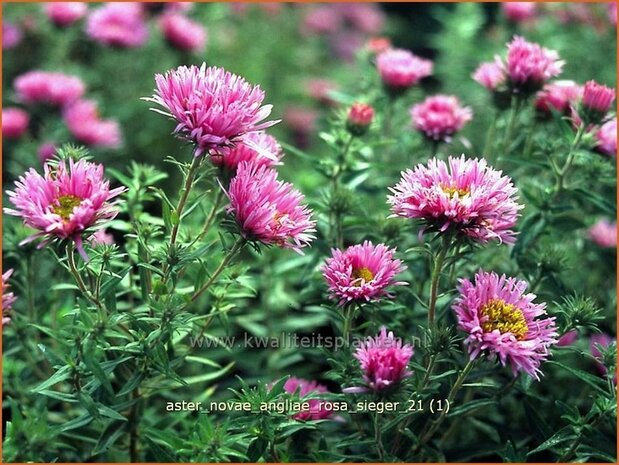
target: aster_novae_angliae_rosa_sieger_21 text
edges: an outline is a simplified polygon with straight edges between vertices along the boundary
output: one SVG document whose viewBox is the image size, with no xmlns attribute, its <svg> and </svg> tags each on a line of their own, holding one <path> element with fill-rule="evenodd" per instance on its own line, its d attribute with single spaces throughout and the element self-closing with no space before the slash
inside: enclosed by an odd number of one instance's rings
<svg viewBox="0 0 619 465">
<path fill-rule="evenodd" d="M 233 3 L 46 2 L 2 5 L 3 84 L 2 456 L 3 462 L 206 463 L 221 462 L 616 463 L 616 156 L 616 3 Z"/>
</svg>

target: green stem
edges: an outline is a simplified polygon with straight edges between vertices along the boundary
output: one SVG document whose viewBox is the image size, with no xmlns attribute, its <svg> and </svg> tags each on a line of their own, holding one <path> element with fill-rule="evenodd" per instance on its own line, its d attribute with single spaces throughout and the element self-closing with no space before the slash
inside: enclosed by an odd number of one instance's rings
<svg viewBox="0 0 619 465">
<path fill-rule="evenodd" d="M 435 319 L 436 305 L 440 276 L 445 259 L 449 249 L 451 239 L 449 234 L 446 234 L 443 238 L 441 248 L 435 260 L 431 280 L 430 299 L 428 309 L 428 322 L 431 327 L 434 323 Z"/>
<path fill-rule="evenodd" d="M 75 280 L 78 287 L 83 295 L 100 309 L 104 308 L 100 300 L 89 291 L 82 278 L 78 270 L 75 262 L 74 251 L 74 247 L 72 243 L 68 243 L 67 246 L 67 260 L 71 274 Z"/>
<path fill-rule="evenodd" d="M 353 306 L 346 308 L 344 315 L 343 327 L 342 332 L 342 336 L 344 339 L 345 343 L 349 343 L 349 336 L 356 312 L 357 308 Z"/>
<path fill-rule="evenodd" d="M 332 202 L 336 197 L 340 189 L 340 178 L 344 171 L 346 163 L 346 159 L 355 136 L 349 134 L 347 141 L 346 141 L 342 150 L 338 156 L 338 162 L 332 177 Z M 344 239 L 342 219 L 342 214 L 339 210 L 334 212 L 333 211 L 331 216 L 333 241 L 336 247 L 342 249 L 344 245 Z"/>
<path fill-rule="evenodd" d="M 496 154 L 495 164 L 499 164 L 498 163 L 502 155 L 508 155 L 508 150 L 510 142 L 512 141 L 513 133 L 517 119 L 518 114 L 520 109 L 520 105 L 519 101 L 516 97 L 512 97 L 509 117 L 505 133 L 504 138 L 501 145 L 501 150 Z"/>
<path fill-rule="evenodd" d="M 491 124 L 486 136 L 484 147 L 482 153 L 483 158 L 488 159 L 491 150 L 494 146 L 494 141 L 496 133 L 497 122 L 498 118 L 498 113 L 495 113 Z"/>
<path fill-rule="evenodd" d="M 208 232 L 214 221 L 217 216 L 220 207 L 224 197 L 223 191 L 224 190 L 220 189 L 217 194 L 215 198 L 214 203 L 205 222 L 203 229 L 200 233 L 192 243 L 192 245 L 201 240 Z"/>
<path fill-rule="evenodd" d="M 570 146 L 565 164 L 560 168 L 556 171 L 557 177 L 556 190 L 555 195 L 560 193 L 565 187 L 565 178 L 573 163 L 576 151 L 580 145 L 585 131 L 584 125 L 581 125 L 578 129 L 573 141 Z"/>
<path fill-rule="evenodd" d="M 383 462 L 384 452 L 384 448 L 382 440 L 382 436 L 380 426 L 380 415 L 377 413 L 375 413 L 374 418 L 374 432 L 376 447 L 380 463 Z"/>
</svg>

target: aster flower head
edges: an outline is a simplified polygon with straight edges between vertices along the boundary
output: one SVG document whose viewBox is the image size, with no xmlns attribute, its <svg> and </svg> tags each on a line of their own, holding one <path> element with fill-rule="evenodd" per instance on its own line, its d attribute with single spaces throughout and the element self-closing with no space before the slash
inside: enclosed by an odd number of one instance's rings
<svg viewBox="0 0 619 465">
<path fill-rule="evenodd" d="M 394 258 L 395 249 L 390 249 L 383 244 L 374 245 L 371 241 L 365 241 L 364 243 L 352 246 L 343 251 L 336 249 L 332 249 L 332 255 L 321 269 L 328 285 L 330 297 L 339 301 L 340 306 L 350 302 L 367 302 L 394 297 L 387 288 L 398 285 L 405 285 L 405 282 L 397 281 L 397 275 L 407 269 L 400 260 Z"/>
<path fill-rule="evenodd" d="M 86 34 L 95 41 L 107 46 L 111 46 L 123 48 L 134 48 L 139 47 L 145 43 L 148 37 L 148 29 L 145 21 L 141 4 L 132 2 L 111 2 L 103 5 L 90 13 L 86 22 Z"/>
<path fill-rule="evenodd" d="M 304 198 L 302 194 L 293 188 L 291 184 L 277 180 L 277 174 L 273 168 L 244 161 L 238 165 L 236 176 L 231 180 L 227 193 L 230 203 L 227 211 L 233 215 L 243 237 L 248 240 L 260 242 L 266 245 L 276 245 L 283 248 L 290 248 L 301 254 L 301 248 L 307 246 L 314 237 L 315 223 L 311 218 L 311 211 L 305 206 L 301 204 Z"/>
<path fill-rule="evenodd" d="M 516 23 L 529 21 L 536 17 L 537 9 L 537 5 L 532 2 L 506 2 L 501 4 L 505 16 L 508 20 Z"/>
<path fill-rule="evenodd" d="M 423 134 L 429 139 L 435 141 L 448 142 L 454 134 L 463 128 L 465 124 L 471 120 L 473 115 L 472 110 L 468 107 L 461 106 L 459 101 L 456 96 L 439 95 L 426 98 L 423 102 L 416 105 L 411 108 L 410 113 L 414 128 Z"/>
<path fill-rule="evenodd" d="M 86 15 L 88 8 L 86 2 L 50 2 L 45 4 L 43 8 L 46 15 L 54 24 L 60 27 L 66 27 L 74 23 Z"/>
<path fill-rule="evenodd" d="M 401 339 L 395 337 L 393 332 L 387 332 L 386 328 L 382 327 L 380 333 L 374 337 L 368 337 L 364 343 L 356 350 L 354 357 L 360 362 L 363 378 L 368 388 L 375 392 L 393 388 L 402 380 L 412 374 L 407 368 L 414 351 L 413 347 L 408 344 L 403 344 Z"/>
<path fill-rule="evenodd" d="M 598 152 L 611 157 L 616 158 L 617 154 L 617 121 L 616 117 L 601 125 L 595 134 L 596 143 L 595 148 Z"/>
<path fill-rule="evenodd" d="M 518 279 L 480 271 L 476 274 L 474 283 L 467 279 L 460 279 L 458 287 L 459 295 L 454 302 L 453 306 L 458 322 L 458 328 L 468 334 L 465 340 L 470 357 L 474 359 L 483 354 L 493 359 L 498 358 L 502 365 L 510 364 L 514 375 L 520 370 L 538 380 L 541 373 L 540 364 L 548 358 L 550 347 L 558 341 L 554 317 L 547 317 L 544 303 L 533 303 L 536 296 L 530 293 L 526 293 L 527 283 Z"/>
<path fill-rule="evenodd" d="M 99 117 L 96 101 L 91 100 L 80 100 L 68 106 L 63 110 L 63 118 L 69 130 L 76 140 L 91 147 L 112 148 L 118 148 L 122 142 L 122 137 L 120 127 L 117 121 L 113 120 L 104 120 Z"/>
<path fill-rule="evenodd" d="M 159 20 L 159 25 L 167 41 L 173 46 L 181 50 L 194 51 L 199 52 L 203 50 L 205 46 L 207 38 L 207 33 L 205 28 L 198 23 L 191 20 L 181 13 L 171 12 L 163 14 Z"/>
<path fill-rule="evenodd" d="M 590 240 L 599 246 L 605 248 L 617 248 L 617 226 L 616 222 L 612 222 L 605 219 L 601 219 L 588 229 L 587 234 Z"/>
<path fill-rule="evenodd" d="M 607 114 L 612 108 L 615 97 L 615 90 L 592 80 L 585 83 L 582 98 L 579 115 L 584 121 L 586 125 L 593 124 L 598 124 L 603 121 Z"/>
<path fill-rule="evenodd" d="M 156 75 L 155 79 L 157 88 L 153 97 L 146 99 L 164 108 L 164 111 L 155 110 L 176 120 L 178 124 L 173 132 L 197 145 L 197 156 L 203 152 L 220 153 L 227 151 L 237 143 L 243 141 L 246 134 L 272 126 L 275 122 L 262 122 L 271 112 L 271 105 L 262 105 L 264 93 L 259 86 L 253 86 L 240 77 L 217 67 L 207 67 L 205 62 L 200 68 L 181 66 L 162 75 Z"/>
<path fill-rule="evenodd" d="M 9 292 L 9 280 L 14 270 L 10 269 L 2 274 L 2 325 L 3 327 L 10 322 L 11 318 L 10 317 L 11 312 L 13 303 L 17 300 L 13 292 Z"/>
<path fill-rule="evenodd" d="M 82 80 L 76 76 L 68 75 L 57 72 L 49 72 L 37 70 L 33 70 L 19 76 L 15 79 L 14 85 L 19 101 L 30 104 L 35 103 L 43 103 L 51 105 L 65 106 L 80 98 L 85 93 L 85 86 Z"/>
<path fill-rule="evenodd" d="M 19 139 L 28 129 L 30 118 L 27 112 L 19 108 L 13 107 L 2 108 L 2 135 L 4 139 Z"/>
<path fill-rule="evenodd" d="M 544 115 L 551 115 L 553 110 L 566 116 L 572 108 L 581 98 L 583 93 L 583 87 L 570 80 L 561 80 L 546 84 L 542 90 L 537 93 L 535 103 L 535 107 L 538 113 Z"/>
<path fill-rule="evenodd" d="M 419 164 L 414 170 L 403 171 L 401 181 L 394 187 L 390 189 L 393 194 L 387 198 L 394 216 L 421 220 L 428 229 L 441 232 L 452 231 L 459 236 L 483 243 L 493 240 L 512 244 L 515 240 L 514 226 L 522 206 L 517 203 L 517 190 L 513 185 L 511 179 L 500 172 L 488 166 L 484 159 L 466 159 L 464 155 L 459 158 L 449 157 L 448 162 L 431 158 L 426 165 Z"/>
<path fill-rule="evenodd" d="M 419 57 L 407 50 L 392 48 L 379 53 L 376 59 L 376 65 L 380 76 L 386 87 L 392 91 L 400 92 L 409 88 L 415 85 L 423 78 L 432 74 L 433 65 L 431 61 Z"/>
<path fill-rule="evenodd" d="M 320 420 L 329 418 L 332 414 L 332 410 L 324 408 L 325 402 L 319 399 L 319 395 L 323 393 L 329 393 L 328 389 L 323 385 L 316 382 L 294 377 L 290 377 L 284 384 L 284 391 L 290 394 L 298 393 L 299 396 L 309 403 L 309 410 L 300 412 L 294 415 L 294 419 L 302 421 L 313 420 Z M 308 400 L 304 398 L 311 396 Z"/>
<path fill-rule="evenodd" d="M 497 56 L 493 62 L 482 63 L 472 75 L 473 79 L 490 91 L 494 91 L 506 81 L 506 77 L 503 64 L 500 58 Z"/>
<path fill-rule="evenodd" d="M 43 177 L 32 168 L 15 182 L 15 190 L 6 192 L 15 209 L 5 208 L 5 213 L 21 217 L 25 225 L 40 231 L 21 243 L 26 243 L 41 237 L 45 239 L 40 246 L 51 241 L 68 239 L 75 241 L 78 251 L 87 259 L 82 247 L 82 234 L 88 229 L 115 218 L 117 212 L 110 200 L 124 192 L 125 188 L 109 189 L 109 182 L 103 177 L 103 165 L 82 160 L 76 161 L 70 159 L 68 164 L 63 160 L 55 167 L 45 164 Z"/>
<path fill-rule="evenodd" d="M 244 161 L 251 162 L 257 166 L 263 165 L 269 167 L 281 164 L 280 161 L 284 155 L 283 151 L 277 139 L 263 131 L 257 131 L 246 134 L 244 140 L 248 142 L 240 142 L 228 151 L 222 154 L 215 153 L 210 156 L 213 164 L 224 167 L 231 172 L 235 172 L 239 164 Z M 274 155 L 274 158 L 264 156 L 263 153 L 268 153 Z M 256 150 L 255 147 L 261 147 L 260 151 Z"/>
<path fill-rule="evenodd" d="M 522 93 L 525 95 L 538 91 L 550 79 L 560 74 L 564 64 L 556 51 L 547 49 L 542 47 L 539 44 L 527 42 L 523 37 L 515 36 L 512 41 L 508 45 L 507 58 L 505 67 L 510 86 L 514 93 Z"/>
</svg>

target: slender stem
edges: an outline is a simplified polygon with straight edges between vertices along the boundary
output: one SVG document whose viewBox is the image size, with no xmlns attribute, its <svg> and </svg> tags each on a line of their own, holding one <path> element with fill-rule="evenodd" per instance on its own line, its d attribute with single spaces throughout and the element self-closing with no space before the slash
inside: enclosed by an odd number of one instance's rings
<svg viewBox="0 0 619 465">
<path fill-rule="evenodd" d="M 137 463 L 139 460 L 139 451 L 138 447 L 139 439 L 139 400 L 140 394 L 137 387 L 133 392 L 133 397 L 135 402 L 131 408 L 128 419 L 129 423 L 130 434 L 129 455 L 131 463 Z"/>
<path fill-rule="evenodd" d="M 436 303 L 440 276 L 445 259 L 449 249 L 451 238 L 447 233 L 443 239 L 442 245 L 434 264 L 431 281 L 430 299 L 428 309 L 428 321 L 429 325 L 433 325 L 435 320 Z"/>
<path fill-rule="evenodd" d="M 488 159 L 490 151 L 494 146 L 494 142 L 496 131 L 498 117 L 498 113 L 495 113 L 492 119 L 492 122 L 487 133 L 485 142 L 484 147 L 482 153 L 483 158 Z"/>
<path fill-rule="evenodd" d="M 436 140 L 432 140 L 431 143 L 431 158 L 433 158 L 436 156 L 440 145 L 440 141 Z"/>
<path fill-rule="evenodd" d="M 349 337 L 352 325 L 356 313 L 357 307 L 350 307 L 345 310 L 344 316 L 344 320 L 342 334 L 345 343 L 349 343 Z"/>
<path fill-rule="evenodd" d="M 98 307 L 98 308 L 103 309 L 103 305 L 100 300 L 89 291 L 82 278 L 76 266 L 75 261 L 73 244 L 69 243 L 67 246 L 67 260 L 69 267 L 70 271 L 76 282 L 82 294 Z"/>
<path fill-rule="evenodd" d="M 498 163 L 502 155 L 507 155 L 509 145 L 512 140 L 513 130 L 514 132 L 515 125 L 520 108 L 519 100 L 515 97 L 513 97 L 511 102 L 509 118 L 504 136 L 501 146 L 501 150 L 496 154 L 495 164 L 499 164 Z"/>
<path fill-rule="evenodd" d="M 374 432 L 376 447 L 380 463 L 383 462 L 384 452 L 384 448 L 382 440 L 382 436 L 380 426 L 380 415 L 376 412 L 374 416 Z"/>
<path fill-rule="evenodd" d="M 557 170 L 556 194 L 560 193 L 564 189 L 565 185 L 565 178 L 573 163 L 576 151 L 580 144 L 585 131 L 584 125 L 581 125 L 578 129 L 574 139 L 570 146 L 565 164 Z"/>
<path fill-rule="evenodd" d="M 193 242 L 194 243 L 202 239 L 208 232 L 214 221 L 216 217 L 224 197 L 222 188 L 220 189 L 217 194 L 214 201 L 213 205 L 206 220 L 203 228 L 201 232 Z"/>
<path fill-rule="evenodd" d="M 340 190 L 340 178 L 344 171 L 346 163 L 346 158 L 354 139 L 353 135 L 349 134 L 347 141 L 346 141 L 342 150 L 338 156 L 338 162 L 331 180 L 332 180 L 332 201 Z M 332 223 L 332 229 L 333 239 L 335 246 L 341 249 L 344 245 L 344 239 L 342 219 L 342 214 L 338 207 L 337 211 L 333 212 L 331 221 Z"/>
<path fill-rule="evenodd" d="M 558 459 L 557 463 L 564 463 L 568 462 L 576 451 L 578 447 L 581 443 L 585 436 L 581 433 L 576 438 L 568 450 Z M 595 420 L 590 423 L 590 427 L 593 429 L 597 424 L 603 417 L 603 413 L 600 413 Z"/>
</svg>

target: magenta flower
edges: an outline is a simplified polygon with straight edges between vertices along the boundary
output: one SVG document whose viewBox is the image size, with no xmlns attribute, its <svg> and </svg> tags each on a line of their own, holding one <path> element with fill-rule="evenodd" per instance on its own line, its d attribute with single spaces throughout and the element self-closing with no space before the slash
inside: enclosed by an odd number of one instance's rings
<svg viewBox="0 0 619 465">
<path fill-rule="evenodd" d="M 101 120 L 98 114 L 97 103 L 91 100 L 80 100 L 66 108 L 63 112 L 63 118 L 69 130 L 76 140 L 91 147 L 112 148 L 117 148 L 122 144 L 122 139 L 120 127 L 117 121 L 111 120 Z"/>
<path fill-rule="evenodd" d="M 142 7 L 140 3 L 127 2 L 111 2 L 103 5 L 90 13 L 87 19 L 86 26 L 86 34 L 92 39 L 104 45 L 125 48 L 134 48 L 139 47 L 145 43 L 148 37 L 148 29 L 144 19 Z"/>
<path fill-rule="evenodd" d="M 457 233 L 482 243 L 495 239 L 501 242 L 510 243 L 515 242 L 515 233 L 511 228 L 515 225 L 519 210 L 523 207 L 517 203 L 517 191 L 510 178 L 488 166 L 486 160 L 468 159 L 463 155 L 459 158 L 449 157 L 448 163 L 435 158 L 428 161 L 427 165 L 419 165 L 413 170 L 404 171 L 400 182 L 389 190 L 394 194 L 388 198 L 394 216 L 421 220 L 425 225 L 433 230 L 444 232 L 451 228 Z"/>
<path fill-rule="evenodd" d="M 320 6 L 313 6 L 309 9 L 308 9 L 303 18 L 301 28 L 301 33 L 305 35 L 326 35 L 336 32 L 340 27 L 342 19 L 337 9 L 334 5 L 324 4 L 320 4 Z"/>
<path fill-rule="evenodd" d="M 523 371 L 538 380 L 541 373 L 540 364 L 548 358 L 550 346 L 557 343 L 557 335 L 554 318 L 546 315 L 545 304 L 537 304 L 532 301 L 537 297 L 533 294 L 525 294 L 527 283 L 516 279 L 480 271 L 476 274 L 474 283 L 466 279 L 460 279 L 458 287 L 459 295 L 454 302 L 453 307 L 457 317 L 459 329 L 469 334 L 465 340 L 471 359 L 475 359 L 481 354 L 486 354 L 492 359 L 497 357 L 504 367 L 509 361 L 514 375 L 519 371 Z"/>
<path fill-rule="evenodd" d="M 115 244 L 113 235 L 107 232 L 106 229 L 98 229 L 87 239 L 91 246 L 96 247 L 106 245 L 111 245 Z"/>
<path fill-rule="evenodd" d="M 501 4 L 505 17 L 510 21 L 518 23 L 519 22 L 525 22 L 535 18 L 536 14 L 537 5 L 532 2 L 506 2 Z"/>
<path fill-rule="evenodd" d="M 550 116 L 553 110 L 561 114 L 566 115 L 570 112 L 571 108 L 581 99 L 583 92 L 583 87 L 570 80 L 553 81 L 545 85 L 543 89 L 536 94 L 535 107 L 538 112 Z"/>
<path fill-rule="evenodd" d="M 68 168 L 63 160 L 55 169 L 47 164 L 43 167 L 45 171 L 43 177 L 32 168 L 15 182 L 16 190 L 6 192 L 15 209 L 4 208 L 5 213 L 21 217 L 25 225 L 40 231 L 22 242 L 24 244 L 41 237 L 46 238 L 39 247 L 51 241 L 69 239 L 75 241 L 78 250 L 87 261 L 82 245 L 82 235 L 87 229 L 114 218 L 118 212 L 109 201 L 126 190 L 122 187 L 110 190 L 109 183 L 103 176 L 103 166 L 83 160 L 75 162 L 71 158 Z"/>
<path fill-rule="evenodd" d="M 23 35 L 21 29 L 17 26 L 13 24 L 3 20 L 2 25 L 2 46 L 3 50 L 7 50 L 11 49 L 15 47 L 21 42 Z"/>
<path fill-rule="evenodd" d="M 332 257 L 328 259 L 321 269 L 329 288 L 330 298 L 339 300 L 339 306 L 351 302 L 362 302 L 377 301 L 384 297 L 389 298 L 394 296 L 386 289 L 392 286 L 408 284 L 397 280 L 395 276 L 407 269 L 400 260 L 393 258 L 396 249 L 390 249 L 383 244 L 373 245 L 371 241 L 366 241 L 362 244 L 352 246 L 343 251 L 336 249 L 332 249 Z"/>
<path fill-rule="evenodd" d="M 431 61 L 419 57 L 404 49 L 389 49 L 379 54 L 376 59 L 376 65 L 380 76 L 384 84 L 389 88 L 395 90 L 404 90 L 417 84 L 423 78 L 428 76 L 432 73 L 433 65 Z"/>
<path fill-rule="evenodd" d="M 426 98 L 423 102 L 412 107 L 410 113 L 414 128 L 423 134 L 429 139 L 436 141 L 449 142 L 452 136 L 464 127 L 464 125 L 472 119 L 472 110 L 468 107 L 462 107 L 456 96 L 437 95 Z"/>
<path fill-rule="evenodd" d="M 596 144 L 595 148 L 598 152 L 611 157 L 616 158 L 617 154 L 617 121 L 616 117 L 602 125 L 595 134 Z"/>
<path fill-rule="evenodd" d="M 582 100 L 582 108 L 587 112 L 594 112 L 604 116 L 612 107 L 615 97 L 615 90 L 604 85 L 599 84 L 592 80 L 585 83 Z"/>
<path fill-rule="evenodd" d="M 380 33 L 384 26 L 385 21 L 385 17 L 381 9 L 377 4 L 369 3 L 339 3 L 335 5 L 340 11 L 343 18 L 353 29 L 366 34 L 376 34 Z"/>
<path fill-rule="evenodd" d="M 506 72 L 513 90 L 517 92 L 525 92 L 538 91 L 550 79 L 560 74 L 564 63 L 560 58 L 556 51 L 546 49 L 535 43 L 528 42 L 523 38 L 519 36 L 515 36 L 513 40 L 508 44 Z"/>
<path fill-rule="evenodd" d="M 504 66 L 500 58 L 497 56 L 493 62 L 482 63 L 472 75 L 473 79 L 490 91 L 494 91 L 501 85 L 505 83 L 506 79 L 504 70 Z"/>
<path fill-rule="evenodd" d="M 604 364 L 601 355 L 600 347 L 605 349 L 613 343 L 617 344 L 616 343 L 616 338 L 610 336 L 606 334 L 593 334 L 590 336 L 590 340 L 589 344 L 591 353 L 596 360 L 595 364 L 596 368 L 601 375 L 606 375 L 608 372 L 608 368 Z M 615 373 L 614 379 L 615 385 L 617 380 L 617 376 Z"/>
<path fill-rule="evenodd" d="M 44 163 L 55 155 L 57 148 L 55 144 L 51 142 L 45 142 L 38 147 L 37 154 L 40 161 L 43 165 Z"/>
<path fill-rule="evenodd" d="M 236 171 L 239 164 L 244 161 L 250 162 L 257 166 L 263 165 L 269 167 L 279 164 L 284 154 L 280 145 L 276 139 L 272 136 L 263 131 L 249 132 L 245 137 L 245 141 L 249 142 L 249 146 L 246 142 L 240 142 L 233 148 L 223 154 L 215 154 L 211 155 L 212 162 L 216 165 L 224 167 L 232 172 Z M 263 153 L 273 154 L 275 159 L 264 156 Z M 261 147 L 260 152 L 253 147 Z"/>
<path fill-rule="evenodd" d="M 45 4 L 43 8 L 46 15 L 55 25 L 62 27 L 69 26 L 86 15 L 88 8 L 86 2 L 50 2 Z"/>
<path fill-rule="evenodd" d="M 403 379 L 413 374 L 406 368 L 414 352 L 413 346 L 407 344 L 403 344 L 401 339 L 394 337 L 393 332 L 387 333 L 386 327 L 382 327 L 380 332 L 375 338 L 369 337 L 355 352 L 354 356 L 360 363 L 364 381 L 369 388 L 376 392 L 395 387 Z M 364 388 L 348 388 L 346 392 L 362 392 Z"/>
<path fill-rule="evenodd" d="M 557 346 L 561 347 L 568 346 L 572 345 L 578 338 L 578 331 L 575 329 L 572 330 L 565 333 L 558 339 Z"/>
<path fill-rule="evenodd" d="M 191 20 L 180 13 L 171 12 L 162 14 L 159 20 L 159 24 L 166 39 L 171 45 L 181 50 L 200 52 L 204 49 L 207 38 L 207 33 L 205 28 L 198 23 Z"/>
<path fill-rule="evenodd" d="M 302 411 L 294 415 L 294 419 L 302 421 L 313 420 L 320 420 L 329 418 L 332 414 L 332 409 L 325 408 L 326 402 L 319 399 L 319 394 L 329 392 L 325 386 L 316 382 L 294 377 L 290 377 L 284 384 L 284 391 L 290 394 L 298 393 L 304 402 L 309 402 L 309 411 Z M 307 399 L 305 398 L 312 395 L 312 398 Z"/>
<path fill-rule="evenodd" d="M 50 72 L 35 70 L 21 75 L 16 78 L 14 82 L 14 86 L 19 100 L 25 103 L 44 103 L 52 105 L 64 106 L 69 104 L 80 98 L 85 93 L 85 86 L 81 79 L 76 76 L 68 75 L 57 72 Z"/>
<path fill-rule="evenodd" d="M 3 327 L 9 323 L 10 323 L 11 319 L 10 315 L 12 310 L 12 305 L 17 299 L 13 292 L 9 292 L 10 285 L 8 281 L 12 274 L 14 270 L 10 269 L 2 274 L 2 325 Z"/>
<path fill-rule="evenodd" d="M 277 180 L 277 173 L 272 169 L 264 165 L 260 166 L 245 161 L 238 164 L 236 176 L 231 180 L 227 194 L 230 201 L 227 211 L 233 215 L 240 229 L 242 236 L 249 240 L 291 249 L 301 254 L 301 248 L 307 246 L 314 237 L 311 233 L 315 232 L 315 222 L 311 218 L 311 211 L 300 203 L 304 198 L 302 194 L 293 188 L 291 184 Z"/>
<path fill-rule="evenodd" d="M 204 62 L 200 68 L 194 66 L 188 67 L 184 66 L 155 77 L 157 87 L 154 97 L 145 99 L 163 107 L 165 111 L 155 110 L 176 120 L 178 124 L 173 132 L 195 143 L 198 148 L 196 155 L 206 152 L 221 153 L 227 151 L 237 143 L 243 141 L 244 136 L 248 133 L 264 129 L 277 122 L 259 123 L 271 113 L 271 105 L 262 105 L 264 93 L 259 86 L 252 86 L 242 78 L 217 67 L 207 67 Z"/>
<path fill-rule="evenodd" d="M 374 116 L 374 108 L 369 104 L 357 102 L 352 105 L 349 109 L 347 114 L 346 129 L 352 134 L 356 136 L 360 136 L 366 133 L 372 123 Z"/>
<path fill-rule="evenodd" d="M 617 226 L 616 222 L 611 222 L 605 219 L 601 219 L 588 229 L 587 234 L 590 240 L 599 246 L 605 248 L 617 248 Z"/>
<path fill-rule="evenodd" d="M 13 107 L 2 108 L 2 135 L 4 139 L 19 139 L 28 129 L 30 118 L 27 112 L 19 108 Z"/>
</svg>

